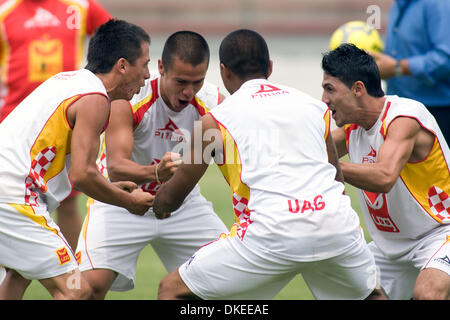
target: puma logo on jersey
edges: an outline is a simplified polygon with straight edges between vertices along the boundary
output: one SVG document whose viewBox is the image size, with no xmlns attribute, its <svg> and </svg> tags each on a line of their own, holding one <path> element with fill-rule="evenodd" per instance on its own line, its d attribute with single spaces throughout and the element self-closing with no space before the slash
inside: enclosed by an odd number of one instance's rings
<svg viewBox="0 0 450 320">
<path fill-rule="evenodd" d="M 370 151 L 367 155 L 362 157 L 362 163 L 375 163 L 376 161 L 377 153 L 371 145 L 370 147 Z"/>
<path fill-rule="evenodd" d="M 168 140 L 172 141 L 181 142 L 186 141 L 185 135 L 184 134 L 169 117 L 169 120 L 165 127 L 161 128 L 155 130 L 155 137 L 158 137 L 163 140 Z"/>
<path fill-rule="evenodd" d="M 259 90 L 250 96 L 253 98 L 263 98 L 270 97 L 278 95 L 289 94 L 289 92 L 285 90 L 283 90 L 272 85 L 266 84 L 261 84 L 260 86 L 260 90 Z"/>
</svg>

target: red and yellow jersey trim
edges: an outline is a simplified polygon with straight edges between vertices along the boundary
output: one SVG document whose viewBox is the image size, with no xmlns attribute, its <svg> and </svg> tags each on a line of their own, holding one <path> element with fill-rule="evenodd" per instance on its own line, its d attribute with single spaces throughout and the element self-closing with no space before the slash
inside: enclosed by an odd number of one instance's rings
<svg viewBox="0 0 450 320">
<path fill-rule="evenodd" d="M 30 155 L 31 159 L 35 159 L 38 154 L 44 149 L 51 146 L 56 148 L 56 154 L 48 171 L 45 173 L 44 180 L 47 181 L 62 171 L 65 166 L 65 156 L 71 152 L 71 141 L 72 129 L 67 119 L 67 109 L 76 101 L 81 97 L 81 95 L 77 95 L 63 101 L 56 109 L 44 126 L 35 141 L 30 151 Z"/>
<path fill-rule="evenodd" d="M 441 191 L 445 195 L 450 195 L 450 179 L 449 175 L 450 169 L 448 166 L 440 144 L 436 137 L 433 146 L 427 158 L 422 161 L 413 163 L 409 162 L 406 164 L 400 174 L 401 179 L 411 194 L 425 211 L 436 221 L 439 223 L 444 223 L 441 215 L 432 210 L 431 204 L 429 200 L 430 192 L 436 188 Z"/>
<path fill-rule="evenodd" d="M 198 111 L 200 116 L 203 116 L 210 111 L 206 106 L 204 102 L 196 96 L 194 96 L 194 97 L 191 102 L 191 103 Z"/>
<path fill-rule="evenodd" d="M 67 118 L 67 110 L 72 104 L 84 95 L 80 94 L 69 98 L 61 102 L 48 119 L 37 136 L 33 144 L 30 149 L 30 170 L 28 175 L 24 182 L 25 184 L 25 203 L 31 205 L 37 205 L 37 194 L 34 189 L 39 188 L 43 193 L 47 192 L 47 185 L 48 181 L 63 171 L 66 165 L 66 157 L 71 151 L 71 146 L 72 128 Z"/>
<path fill-rule="evenodd" d="M 359 127 L 359 125 L 355 124 L 348 124 L 344 125 L 345 138 L 347 151 L 349 151 L 349 143 L 350 135 L 353 130 L 357 130 Z"/>
<path fill-rule="evenodd" d="M 217 125 L 222 135 L 223 151 L 223 163 L 217 165 L 230 187 L 235 215 L 235 221 L 238 223 L 244 218 L 249 216 L 249 210 L 247 206 L 250 198 L 250 189 L 246 184 L 242 182 L 241 176 L 242 172 L 242 164 L 238 148 L 234 139 L 228 129 L 221 123 L 215 119 Z"/>
<path fill-rule="evenodd" d="M 133 116 L 133 128 L 136 129 L 138 125 L 139 125 L 148 109 L 152 106 L 159 96 L 158 91 L 158 79 L 160 78 L 157 78 L 151 81 L 150 80 L 151 91 L 152 93 L 150 94 L 142 100 L 137 103 L 133 105 L 130 104 Z"/>
<path fill-rule="evenodd" d="M 324 140 L 326 141 L 330 132 L 331 114 L 329 109 L 328 108 L 323 117 L 325 123 L 325 127 Z"/>
<path fill-rule="evenodd" d="M 388 127 L 386 123 L 386 119 L 391 103 L 390 101 L 388 102 L 382 117 L 381 120 L 381 124 L 380 133 L 385 140 L 387 133 L 387 131 Z"/>
</svg>

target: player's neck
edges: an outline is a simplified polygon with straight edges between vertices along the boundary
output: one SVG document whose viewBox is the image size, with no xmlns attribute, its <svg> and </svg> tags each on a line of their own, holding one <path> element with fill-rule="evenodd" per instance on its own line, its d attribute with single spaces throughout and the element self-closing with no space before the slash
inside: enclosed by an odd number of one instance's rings
<svg viewBox="0 0 450 320">
<path fill-rule="evenodd" d="M 119 86 L 119 82 L 112 72 L 105 74 L 99 74 L 97 73 L 95 74 L 102 82 L 111 101 L 119 99 L 123 99 L 123 97 L 119 96 L 117 93 L 117 89 Z"/>
<path fill-rule="evenodd" d="M 375 97 L 367 96 L 362 103 L 363 103 L 363 109 L 362 107 L 363 112 L 361 114 L 361 121 L 360 125 L 367 130 L 373 127 L 379 118 L 384 106 L 387 97 Z"/>
<path fill-rule="evenodd" d="M 267 80 L 267 78 L 263 76 L 257 77 L 251 76 L 253 77 L 247 77 L 243 79 L 240 79 L 236 77 L 236 80 L 234 81 L 234 85 L 231 86 L 231 89 L 230 94 L 232 94 L 236 91 L 240 89 L 242 85 L 248 81 L 260 79 L 263 80 Z M 234 92 L 231 92 L 232 91 Z"/>
</svg>

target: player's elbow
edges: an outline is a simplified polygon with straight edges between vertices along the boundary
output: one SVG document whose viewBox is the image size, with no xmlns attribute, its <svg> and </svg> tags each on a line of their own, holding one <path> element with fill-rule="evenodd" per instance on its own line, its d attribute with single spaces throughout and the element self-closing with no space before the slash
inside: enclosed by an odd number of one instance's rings
<svg viewBox="0 0 450 320">
<path fill-rule="evenodd" d="M 95 176 L 96 172 L 94 172 L 90 168 L 83 170 L 71 169 L 69 173 L 69 178 L 71 182 L 74 189 L 81 191 L 85 190 L 85 189 L 91 182 L 93 177 Z"/>
<path fill-rule="evenodd" d="M 157 195 L 153 204 L 153 209 L 155 213 L 163 214 L 164 213 L 170 213 L 178 209 L 181 205 L 178 201 L 169 200 L 163 196 L 159 196 Z"/>
<path fill-rule="evenodd" d="M 379 185 L 378 189 L 380 189 L 376 192 L 383 193 L 387 193 L 391 191 L 397 180 L 398 176 L 389 173 L 385 173 L 378 181 L 378 185 Z"/>
<path fill-rule="evenodd" d="M 157 191 L 153 204 L 153 211 L 157 214 L 159 215 L 172 212 L 176 210 L 180 207 L 183 202 L 183 200 L 178 198 L 179 197 L 173 197 L 170 192 L 165 192 L 163 187 Z"/>
<path fill-rule="evenodd" d="M 108 177 L 111 182 L 123 181 L 124 180 L 130 180 L 128 177 L 124 177 L 121 168 L 120 163 L 111 159 L 109 161 L 108 159 L 107 167 Z"/>
<path fill-rule="evenodd" d="M 357 186 L 367 191 L 377 193 L 387 193 L 391 191 L 397 180 L 398 176 L 387 170 L 381 169 L 374 172 L 370 176 L 366 175 L 360 177 L 365 181 L 363 183 Z M 351 180 L 347 182 L 352 183 Z"/>
<path fill-rule="evenodd" d="M 116 166 L 112 165 L 108 165 L 107 170 L 108 173 L 108 177 L 111 182 L 115 182 L 125 180 L 120 178 L 120 172 L 117 168 Z"/>
<path fill-rule="evenodd" d="M 158 219 L 162 219 L 165 215 L 174 211 L 172 207 L 159 196 L 157 195 L 154 200 L 152 208 L 155 215 Z"/>
<path fill-rule="evenodd" d="M 394 185 L 388 184 L 383 184 L 382 186 L 381 184 L 377 191 L 379 193 L 386 193 L 390 192 L 393 186 Z"/>
</svg>

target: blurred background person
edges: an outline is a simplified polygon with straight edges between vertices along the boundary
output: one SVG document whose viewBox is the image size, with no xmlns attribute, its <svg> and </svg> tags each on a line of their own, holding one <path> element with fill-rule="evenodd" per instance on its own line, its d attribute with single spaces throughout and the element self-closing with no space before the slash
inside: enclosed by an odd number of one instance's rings
<svg viewBox="0 0 450 320">
<path fill-rule="evenodd" d="M 0 4 L 0 66 L 1 72 L 0 95 L 0 123 L 27 96 L 43 82 L 55 74 L 64 71 L 78 70 L 83 62 L 86 37 L 92 35 L 99 26 L 111 18 L 110 14 L 98 3 L 94 0 L 82 1 L 78 0 L 69 2 L 61 0 L 2 0 Z M 77 204 L 77 191 L 74 191 L 61 205 L 57 210 L 57 222 L 74 251 L 81 226 L 81 217 Z"/>
<path fill-rule="evenodd" d="M 373 53 L 380 71 L 381 77 L 386 80 L 387 90 L 387 95 L 396 95 L 416 100 L 423 103 L 436 119 L 446 140 L 450 143 L 450 21 L 448 17 L 450 13 L 450 0 L 395 0 L 390 10 L 387 26 L 384 54 L 378 53 Z"/>
</svg>

